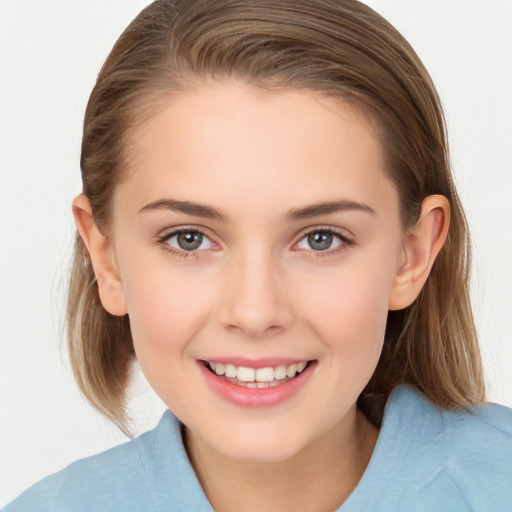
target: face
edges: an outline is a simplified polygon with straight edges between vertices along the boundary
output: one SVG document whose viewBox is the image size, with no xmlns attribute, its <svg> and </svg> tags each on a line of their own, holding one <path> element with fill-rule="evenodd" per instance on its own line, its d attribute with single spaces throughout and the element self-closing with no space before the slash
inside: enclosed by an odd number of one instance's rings
<svg viewBox="0 0 512 512">
<path fill-rule="evenodd" d="M 148 381 L 171 410 L 188 427 L 190 434 L 222 455 L 236 460 L 271 461 L 291 457 L 354 419 L 357 398 L 374 372 L 382 347 L 390 297 L 403 254 L 403 239 L 396 190 L 384 173 L 384 154 L 364 118 L 347 106 L 306 92 L 267 92 L 247 86 L 227 83 L 204 86 L 172 97 L 166 107 L 136 131 L 131 146 L 133 164 L 126 179 L 116 188 L 111 234 L 115 265 L 122 285 L 137 357 Z"/>
</svg>

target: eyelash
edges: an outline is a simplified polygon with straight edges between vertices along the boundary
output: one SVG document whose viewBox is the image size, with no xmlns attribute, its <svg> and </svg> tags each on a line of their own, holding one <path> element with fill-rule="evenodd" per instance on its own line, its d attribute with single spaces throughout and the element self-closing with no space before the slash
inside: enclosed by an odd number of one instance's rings
<svg viewBox="0 0 512 512">
<path fill-rule="evenodd" d="M 316 226 L 301 233 L 299 240 L 293 245 L 296 246 L 309 235 L 317 233 L 328 234 L 336 238 L 341 242 L 339 246 L 332 249 L 328 249 L 324 251 L 315 251 L 312 249 L 307 252 L 309 256 L 317 259 L 323 257 L 335 256 L 346 250 L 350 246 L 355 244 L 353 239 L 337 230 L 327 226 Z"/>
<path fill-rule="evenodd" d="M 336 255 L 344 251 L 349 246 L 354 245 L 354 241 L 349 237 L 330 227 L 324 226 L 316 226 L 300 234 L 300 238 L 295 242 L 294 247 L 311 234 L 319 233 L 331 235 L 336 238 L 341 242 L 339 246 L 333 249 L 328 249 L 324 251 L 316 251 L 312 249 L 306 252 L 311 257 L 317 258 Z M 161 236 L 157 238 L 157 243 L 168 253 L 176 257 L 183 259 L 191 257 L 196 259 L 200 257 L 200 253 L 206 250 L 199 251 L 197 250 L 192 251 L 178 250 L 171 246 L 168 242 L 174 236 L 185 233 L 197 233 L 206 238 L 214 245 L 217 245 L 211 239 L 205 231 L 198 227 L 188 227 L 184 226 L 165 233 Z"/>
<path fill-rule="evenodd" d="M 211 237 L 208 236 L 205 231 L 197 227 L 191 227 L 184 226 L 170 231 L 157 238 L 157 242 L 165 251 L 167 253 L 179 258 L 184 259 L 191 257 L 196 259 L 200 257 L 199 254 L 202 251 L 192 251 L 178 250 L 171 246 L 168 242 L 174 236 L 185 233 L 197 233 L 211 241 Z M 217 245 L 212 241 L 212 245 Z"/>
</svg>

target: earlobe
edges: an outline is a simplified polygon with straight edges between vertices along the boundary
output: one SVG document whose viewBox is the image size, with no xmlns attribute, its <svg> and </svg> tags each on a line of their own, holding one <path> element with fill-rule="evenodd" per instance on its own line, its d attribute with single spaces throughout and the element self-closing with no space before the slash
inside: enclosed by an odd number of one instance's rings
<svg viewBox="0 0 512 512">
<path fill-rule="evenodd" d="M 404 236 L 403 257 L 396 274 L 390 295 L 388 309 L 393 310 L 398 310 L 406 308 L 414 302 L 426 282 L 436 258 L 443 246 L 447 237 L 450 220 L 450 206 L 446 197 L 439 195 L 431 195 L 423 200 L 420 217 L 416 224 Z"/>
<path fill-rule="evenodd" d="M 122 283 L 115 261 L 115 254 L 111 238 L 100 231 L 93 218 L 91 206 L 89 200 L 84 194 L 80 194 L 74 199 L 72 207 L 76 225 L 80 235 L 89 253 L 96 277 L 99 291 L 100 299 L 103 306 L 111 315 L 120 316 L 127 314 L 126 300 Z"/>
</svg>

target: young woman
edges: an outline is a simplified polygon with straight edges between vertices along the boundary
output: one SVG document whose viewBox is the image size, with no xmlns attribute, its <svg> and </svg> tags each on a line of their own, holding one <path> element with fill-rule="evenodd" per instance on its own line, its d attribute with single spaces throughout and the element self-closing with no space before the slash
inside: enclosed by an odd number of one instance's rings
<svg viewBox="0 0 512 512">
<path fill-rule="evenodd" d="M 90 403 L 126 431 L 125 392 L 135 357 L 152 387 L 169 408 L 157 428 L 124 445 L 76 463 L 31 488 L 5 510 L 185 510 L 196 511 L 505 510 L 511 501 L 512 411 L 484 403 L 485 395 L 479 352 L 468 295 L 468 234 L 464 216 L 450 173 L 443 116 L 433 84 L 417 56 L 396 30 L 369 8 L 353 0 L 229 0 L 160 0 L 150 5 L 125 30 L 102 69 L 86 110 L 81 162 L 83 191 L 72 204 L 78 230 L 68 309 L 70 353 L 78 384 Z"/>
</svg>

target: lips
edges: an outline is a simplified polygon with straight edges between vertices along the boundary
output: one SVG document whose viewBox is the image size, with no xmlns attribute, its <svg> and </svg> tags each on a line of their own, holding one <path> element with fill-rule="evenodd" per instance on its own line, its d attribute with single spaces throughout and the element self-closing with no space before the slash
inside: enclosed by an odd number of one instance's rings
<svg viewBox="0 0 512 512">
<path fill-rule="evenodd" d="M 222 399 L 238 406 L 255 408 L 274 406 L 291 398 L 303 388 L 314 372 L 317 361 L 291 360 L 283 361 L 269 360 L 256 362 L 243 360 L 198 360 L 199 367 L 210 389 Z"/>
</svg>

